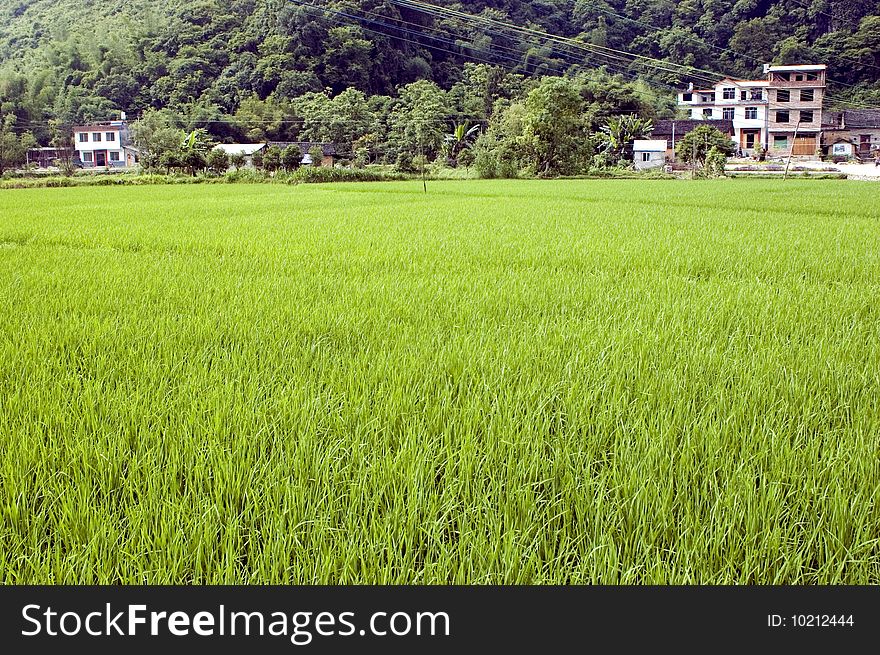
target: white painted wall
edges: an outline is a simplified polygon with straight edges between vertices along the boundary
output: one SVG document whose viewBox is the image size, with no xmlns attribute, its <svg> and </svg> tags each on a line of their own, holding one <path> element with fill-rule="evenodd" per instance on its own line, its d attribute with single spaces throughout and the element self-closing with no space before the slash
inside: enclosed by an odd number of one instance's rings
<svg viewBox="0 0 880 655">
<path fill-rule="evenodd" d="M 77 152 L 85 151 L 104 150 L 122 150 L 121 135 L 121 130 L 117 127 L 109 127 L 100 129 L 101 138 L 100 142 L 93 140 L 93 134 L 99 130 L 92 130 L 88 132 L 88 140 L 85 142 L 80 142 L 80 132 L 74 133 L 74 145 Z M 107 133 L 114 133 L 114 141 L 107 141 L 106 137 Z"/>
</svg>

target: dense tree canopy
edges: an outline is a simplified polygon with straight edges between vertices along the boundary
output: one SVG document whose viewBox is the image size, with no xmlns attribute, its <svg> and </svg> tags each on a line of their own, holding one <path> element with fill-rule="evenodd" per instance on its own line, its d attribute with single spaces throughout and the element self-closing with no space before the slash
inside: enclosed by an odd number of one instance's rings
<svg viewBox="0 0 880 655">
<path fill-rule="evenodd" d="M 394 160 L 402 149 L 417 149 L 432 157 L 442 149 L 444 135 L 464 121 L 485 125 L 498 107 L 511 112 L 503 131 L 528 104 L 536 113 L 524 119 L 518 150 L 531 153 L 536 168 L 546 164 L 545 142 L 529 144 L 530 136 L 549 128 L 538 119 L 540 102 L 569 103 L 562 86 L 554 90 L 540 82 L 543 76 L 576 78 L 586 73 L 614 83 L 579 84 L 580 120 L 593 128 L 620 114 L 671 113 L 672 90 L 690 81 L 703 85 L 711 75 L 757 76 L 763 63 L 826 62 L 830 67 L 830 103 L 880 104 L 880 3 L 875 0 L 545 0 L 538 2 L 433 0 L 432 5 L 406 0 L 139 0 L 101 3 L 83 0 L 15 0 L 0 6 L 0 117 L 8 133 L 31 134 L 44 146 L 53 140 L 52 120 L 61 125 L 114 118 L 123 110 L 132 118 L 159 114 L 150 130 L 167 140 L 171 130 L 207 129 L 216 140 L 329 140 L 339 144 L 343 156 L 363 161 Z"/>
</svg>

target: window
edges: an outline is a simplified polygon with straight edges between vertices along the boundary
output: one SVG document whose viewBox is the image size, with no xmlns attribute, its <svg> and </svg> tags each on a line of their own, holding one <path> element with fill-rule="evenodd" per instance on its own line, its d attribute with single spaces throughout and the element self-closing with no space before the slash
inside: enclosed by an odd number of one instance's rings
<svg viewBox="0 0 880 655">
<path fill-rule="evenodd" d="M 713 110 L 710 108 L 704 108 L 703 111 L 703 117 L 706 118 L 711 118 L 713 115 Z"/>
<path fill-rule="evenodd" d="M 734 118 L 734 111 L 736 111 L 732 108 L 724 108 L 722 111 L 722 118 L 725 120 L 733 120 Z"/>
<path fill-rule="evenodd" d="M 774 135 L 774 149 L 780 149 L 780 150 L 788 148 L 788 140 L 787 136 Z"/>
<path fill-rule="evenodd" d="M 794 77 L 794 81 L 798 82 L 803 81 L 804 81 L 804 75 L 800 74 L 796 74 Z"/>
<path fill-rule="evenodd" d="M 736 89 L 732 87 L 723 88 L 723 99 L 728 100 L 736 100 Z"/>
<path fill-rule="evenodd" d="M 740 99 L 744 101 L 747 100 L 747 91 L 743 90 L 740 95 Z"/>
<path fill-rule="evenodd" d="M 685 102 L 691 102 L 693 94 L 691 93 L 683 93 L 682 96 L 682 101 Z"/>
<path fill-rule="evenodd" d="M 93 153 L 91 152 L 83 152 L 82 154 L 82 158 L 84 162 L 92 162 L 93 160 Z"/>
<path fill-rule="evenodd" d="M 758 118 L 758 114 L 757 107 L 745 107 L 745 118 L 748 120 L 755 120 Z"/>
<path fill-rule="evenodd" d="M 807 90 L 800 90 L 800 102 L 812 102 L 814 99 L 814 90 L 811 89 Z"/>
<path fill-rule="evenodd" d="M 105 140 L 108 142 L 114 142 L 115 140 L 115 133 L 113 132 L 109 132 L 105 133 Z"/>
<path fill-rule="evenodd" d="M 763 98 L 763 92 L 761 89 L 751 90 L 751 99 L 754 100 L 762 100 Z"/>
<path fill-rule="evenodd" d="M 78 134 L 78 140 L 80 143 L 84 143 L 88 141 L 88 134 L 84 132 Z"/>
<path fill-rule="evenodd" d="M 102 137 L 101 133 L 92 133 L 92 141 L 95 142 L 101 142 L 102 138 Z"/>
<path fill-rule="evenodd" d="M 643 152 L 642 155 L 642 162 L 650 162 L 651 160 L 651 153 L 647 152 Z"/>
<path fill-rule="evenodd" d="M 110 161 L 116 162 L 120 161 L 120 153 L 117 151 L 112 151 L 109 153 L 109 157 Z"/>
<path fill-rule="evenodd" d="M 807 123 L 813 122 L 814 116 L 814 112 L 811 110 L 801 110 L 800 113 L 800 121 Z"/>
<path fill-rule="evenodd" d="M 790 120 L 789 111 L 785 110 L 781 110 L 776 112 L 776 123 L 788 123 Z"/>
<path fill-rule="evenodd" d="M 776 98 L 777 102 L 790 102 L 790 90 L 777 90 L 776 94 Z"/>
<path fill-rule="evenodd" d="M 703 94 L 700 99 L 704 102 L 714 102 L 715 100 L 715 94 L 713 93 L 711 94 Z"/>
<path fill-rule="evenodd" d="M 811 74 L 807 74 L 806 79 L 809 81 L 817 81 L 818 79 L 818 75 L 813 73 L 809 73 Z"/>
</svg>

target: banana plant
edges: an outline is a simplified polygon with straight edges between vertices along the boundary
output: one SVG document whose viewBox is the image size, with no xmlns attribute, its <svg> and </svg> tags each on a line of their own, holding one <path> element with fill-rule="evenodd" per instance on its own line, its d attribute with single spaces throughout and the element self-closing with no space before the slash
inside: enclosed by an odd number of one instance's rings
<svg viewBox="0 0 880 655">
<path fill-rule="evenodd" d="M 480 126 L 476 125 L 470 126 L 468 122 L 454 124 L 452 132 L 445 135 L 444 140 L 449 158 L 456 158 L 461 151 L 470 147 L 473 143 L 479 133 Z"/>
<path fill-rule="evenodd" d="M 654 128 L 651 121 L 635 115 L 622 115 L 611 117 L 597 134 L 597 145 L 599 151 L 606 154 L 616 163 L 621 160 L 631 161 L 633 152 L 632 148 L 634 140 L 646 138 Z"/>
</svg>

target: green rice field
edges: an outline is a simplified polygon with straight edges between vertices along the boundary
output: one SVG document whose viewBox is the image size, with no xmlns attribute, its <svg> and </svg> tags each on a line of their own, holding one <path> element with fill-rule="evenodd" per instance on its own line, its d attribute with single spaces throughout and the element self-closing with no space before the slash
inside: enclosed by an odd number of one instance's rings
<svg viewBox="0 0 880 655">
<path fill-rule="evenodd" d="M 880 186 L 868 182 L 802 180 L 637 181 L 632 180 L 429 182 L 426 196 L 420 182 L 336 185 L 205 185 L 12 190 L 0 192 L 0 583 L 424 583 L 781 584 L 880 583 Z"/>
</svg>

